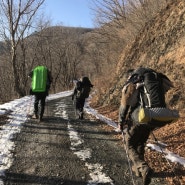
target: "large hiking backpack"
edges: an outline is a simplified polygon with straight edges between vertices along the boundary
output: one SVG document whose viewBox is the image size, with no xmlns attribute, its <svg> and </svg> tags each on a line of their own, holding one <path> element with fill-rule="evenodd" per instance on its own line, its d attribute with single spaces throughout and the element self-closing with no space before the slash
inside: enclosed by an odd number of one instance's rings
<svg viewBox="0 0 185 185">
<path fill-rule="evenodd" d="M 166 108 L 165 98 L 165 94 L 169 89 L 173 87 L 173 85 L 166 75 L 157 72 L 149 68 L 140 68 L 134 72 L 129 80 L 138 85 L 139 91 L 140 106 L 139 107 L 134 113 L 133 111 L 134 118 L 137 122 L 141 123 L 145 122 L 149 123 L 153 123 L 159 126 L 162 126 L 168 123 L 170 123 L 177 120 L 179 116 L 178 111 L 169 109 L 170 108 Z"/>
<path fill-rule="evenodd" d="M 91 90 L 91 87 L 88 85 L 84 85 L 83 83 L 83 87 L 81 93 L 81 97 L 86 98 L 88 98 Z"/>
<path fill-rule="evenodd" d="M 77 81 L 76 85 L 77 93 L 77 97 L 80 98 L 88 98 L 91 90 L 91 85 L 89 83 L 85 83 L 82 78 L 82 81 Z"/>
<path fill-rule="evenodd" d="M 155 71 L 151 69 L 147 68 L 139 68 L 139 69 L 135 71 L 133 75 L 136 75 L 139 80 L 137 83 L 141 83 L 140 92 L 140 97 L 141 105 L 144 107 L 152 107 L 150 108 L 157 107 L 166 107 L 165 98 L 165 93 L 161 76 Z"/>
<path fill-rule="evenodd" d="M 88 77 L 84 76 L 82 79 L 83 88 L 82 89 L 82 97 L 87 98 L 88 98 L 91 90 L 91 86 L 92 88 L 93 86 L 90 81 Z"/>
<path fill-rule="evenodd" d="M 91 86 L 91 83 L 88 77 L 84 76 L 83 78 L 82 76 L 82 83 L 86 86 Z"/>
<path fill-rule="evenodd" d="M 38 67 L 34 68 L 32 76 L 32 91 L 35 92 L 45 92 L 46 90 L 48 70 L 47 69 L 45 66 L 36 66 Z"/>
</svg>

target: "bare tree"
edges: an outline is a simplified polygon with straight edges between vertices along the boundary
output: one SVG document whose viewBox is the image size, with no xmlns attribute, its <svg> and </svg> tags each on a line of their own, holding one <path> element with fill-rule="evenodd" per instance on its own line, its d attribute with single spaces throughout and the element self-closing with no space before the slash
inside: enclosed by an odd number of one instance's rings
<svg viewBox="0 0 185 185">
<path fill-rule="evenodd" d="M 19 96 L 23 96 L 26 94 L 25 93 L 21 87 L 20 78 L 19 74 L 20 66 L 18 63 L 19 62 L 17 57 L 18 55 L 18 47 L 20 43 L 22 51 L 24 50 L 22 42 L 23 40 L 27 35 L 30 31 L 33 31 L 31 26 L 33 18 L 35 17 L 36 13 L 41 5 L 44 3 L 44 0 L 16 0 L 18 1 L 10 0 L 2 0 L 0 1 L 1 13 L 1 22 L 5 25 L 1 29 L 1 36 L 4 36 L 3 40 L 7 40 L 10 44 L 10 48 L 9 52 L 10 52 L 11 59 L 10 61 L 13 75 L 14 87 L 15 91 L 17 92 Z"/>
<path fill-rule="evenodd" d="M 101 31 L 110 37 L 123 38 L 128 41 L 135 37 L 132 36 L 138 35 L 137 34 L 145 24 L 147 22 L 153 18 L 159 11 L 167 5 L 167 4 L 166 0 L 112 0 L 93 0 L 93 3 L 92 8 L 95 13 L 95 20 L 94 20 L 97 25 L 101 27 Z"/>
<path fill-rule="evenodd" d="M 92 8 L 95 12 L 95 21 L 98 25 L 99 26 L 103 26 L 107 24 L 111 25 L 112 24 L 117 27 L 122 27 L 124 26 L 122 21 L 126 18 L 126 13 L 125 8 L 126 0 L 93 0 L 94 5 L 94 8 Z"/>
<path fill-rule="evenodd" d="M 36 38 L 31 37 L 32 43 L 34 39 L 34 46 L 31 47 L 31 51 L 32 55 L 36 58 L 34 63 L 35 65 L 42 64 L 46 65 L 51 71 L 53 78 L 52 89 L 51 89 L 54 93 L 61 90 L 68 89 L 71 85 L 72 79 L 76 78 L 78 71 L 80 68 L 79 64 L 81 63 L 82 54 L 83 50 L 80 38 L 80 33 L 78 33 L 78 29 L 72 28 L 73 29 L 60 26 L 56 26 L 52 27 L 49 27 L 40 31 L 33 36 Z"/>
</svg>

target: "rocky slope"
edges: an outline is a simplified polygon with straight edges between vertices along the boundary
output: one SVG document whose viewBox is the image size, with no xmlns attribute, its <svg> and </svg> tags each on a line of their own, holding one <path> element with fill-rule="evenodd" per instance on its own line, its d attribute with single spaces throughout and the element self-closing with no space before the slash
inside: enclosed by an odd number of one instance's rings
<svg viewBox="0 0 185 185">
<path fill-rule="evenodd" d="M 125 49 L 120 57 L 116 78 L 115 77 L 114 82 L 115 86 L 111 87 L 110 91 L 108 92 L 109 96 L 103 101 L 107 104 L 108 103 L 118 105 L 119 103 L 122 85 L 124 82 L 124 72 L 131 68 L 141 66 L 150 67 L 164 73 L 174 82 L 175 88 L 168 94 L 167 99 L 171 106 L 181 109 L 185 109 L 185 94 L 183 93 L 185 89 L 185 49 L 185 2 L 182 0 L 178 0 L 171 3 L 167 8 L 157 15 L 158 16 L 148 23 L 132 44 L 132 45 Z"/>
</svg>

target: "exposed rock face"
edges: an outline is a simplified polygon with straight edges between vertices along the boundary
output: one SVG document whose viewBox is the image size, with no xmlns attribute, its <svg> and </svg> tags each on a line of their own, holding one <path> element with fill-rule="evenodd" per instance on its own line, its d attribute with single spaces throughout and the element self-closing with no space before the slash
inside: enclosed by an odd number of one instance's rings
<svg viewBox="0 0 185 185">
<path fill-rule="evenodd" d="M 145 27 L 135 40 L 132 45 L 124 50 L 119 63 L 119 68 L 117 71 L 117 78 L 113 80 L 115 81 L 115 86 L 110 90 L 108 98 L 104 102 L 114 104 L 119 104 L 121 92 L 122 85 L 124 82 L 124 72 L 131 68 L 141 66 L 150 67 L 154 69 L 167 75 L 174 83 L 175 88 L 168 93 L 167 98 L 168 103 L 172 106 L 181 109 L 185 109 L 185 49 L 185 0 L 178 0 L 171 3 L 167 8 L 162 11 L 149 23 Z"/>
</svg>

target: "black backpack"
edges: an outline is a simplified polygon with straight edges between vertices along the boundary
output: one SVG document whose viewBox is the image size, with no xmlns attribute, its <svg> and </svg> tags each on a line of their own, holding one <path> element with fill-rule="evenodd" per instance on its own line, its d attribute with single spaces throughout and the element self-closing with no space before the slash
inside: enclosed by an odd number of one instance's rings
<svg viewBox="0 0 185 185">
<path fill-rule="evenodd" d="M 167 76 L 161 73 L 159 73 L 149 68 L 140 68 L 136 70 L 135 70 L 131 76 L 129 80 L 132 83 L 136 84 L 136 85 L 139 90 L 139 102 L 136 109 L 133 112 L 132 116 L 135 121 L 140 123 L 145 122 L 155 124 L 155 126 L 163 126 L 168 123 L 170 123 L 177 120 L 179 116 L 177 111 L 166 108 L 165 97 L 165 93 L 174 86 Z"/>
<path fill-rule="evenodd" d="M 82 81 L 77 81 L 76 86 L 77 94 L 77 98 L 88 98 L 90 93 L 91 89 L 92 86 L 88 83 L 84 83 L 83 81 L 81 82 Z"/>
<path fill-rule="evenodd" d="M 149 68 L 137 68 L 139 69 L 135 70 L 130 78 L 130 80 L 131 82 L 140 84 L 139 90 L 140 92 L 140 103 L 141 103 L 143 107 L 152 107 L 150 108 L 159 107 L 166 107 L 165 98 L 165 94 L 173 85 L 166 75 L 157 72 Z"/>
</svg>

